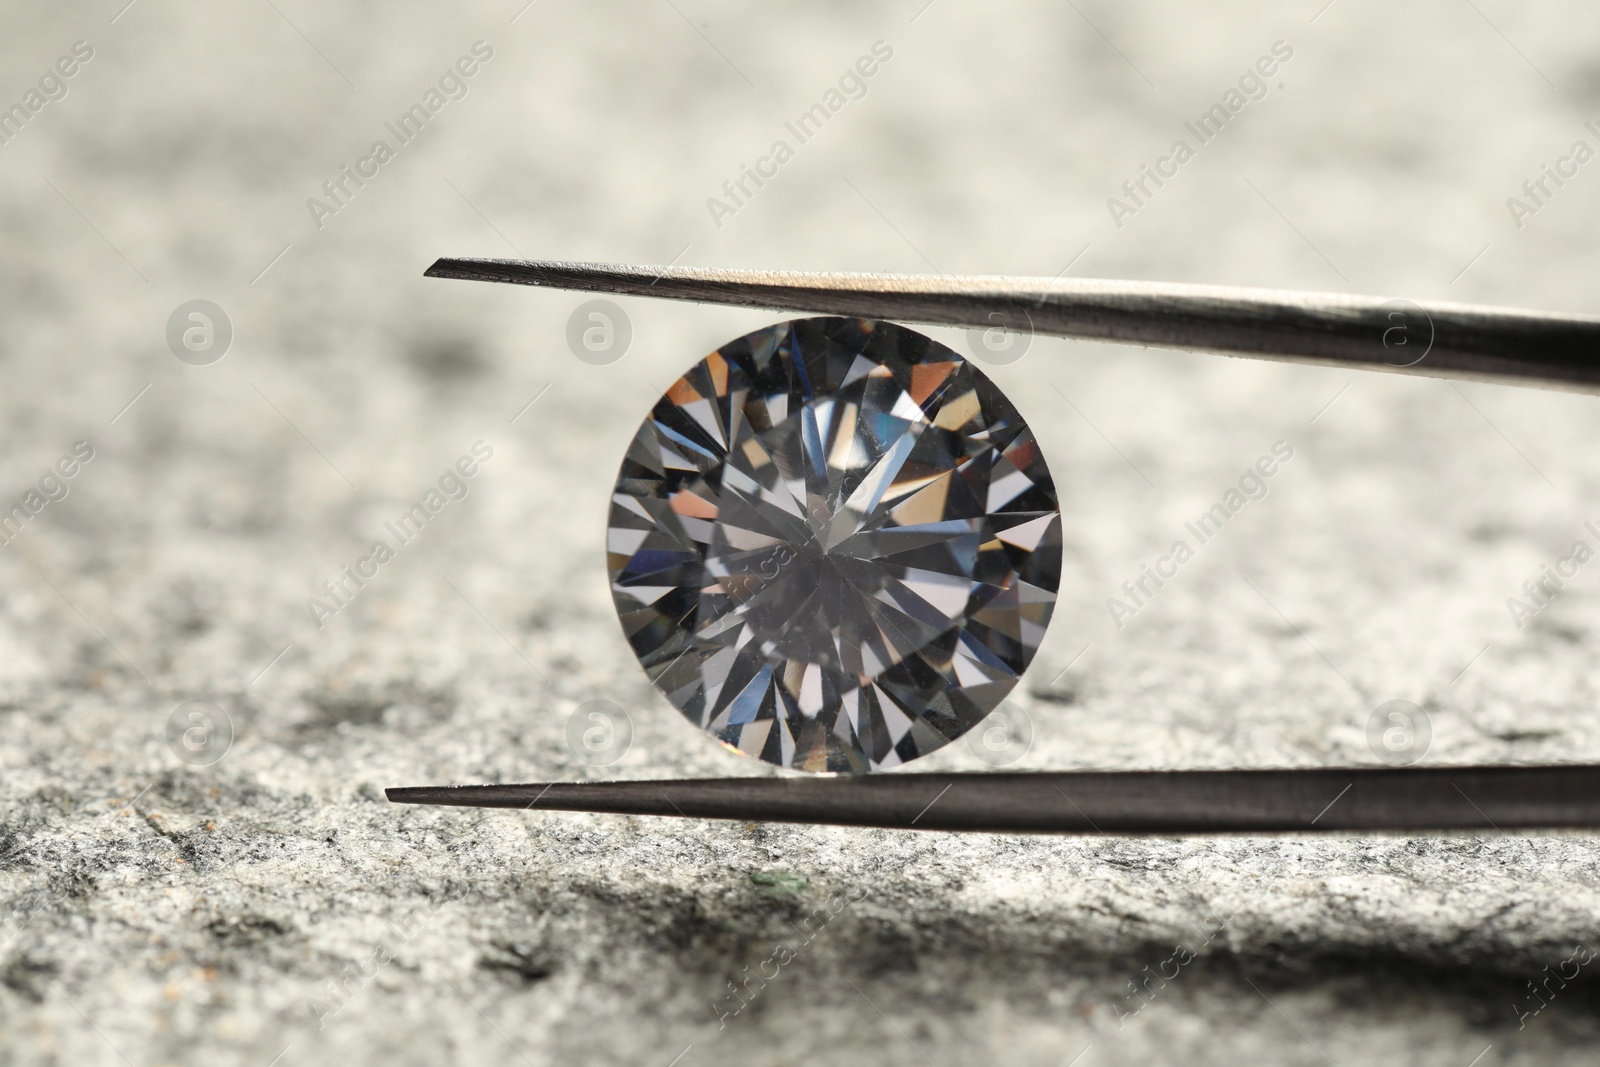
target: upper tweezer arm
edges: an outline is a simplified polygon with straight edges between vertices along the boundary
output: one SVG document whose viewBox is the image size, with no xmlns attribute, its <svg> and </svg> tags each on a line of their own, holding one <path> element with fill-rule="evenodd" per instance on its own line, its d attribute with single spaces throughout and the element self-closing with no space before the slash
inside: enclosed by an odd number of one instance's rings
<svg viewBox="0 0 1600 1067">
<path fill-rule="evenodd" d="M 563 262 L 444 258 L 429 267 L 426 276 L 489 281 L 961 327 L 1004 327 L 1056 336 L 1214 352 L 1292 362 L 1324 364 L 1600 393 L 1600 318 L 1451 303 L 1396 301 L 1380 297 L 1168 283 L 946 275 L 798 272 L 614 265 Z"/>
</svg>

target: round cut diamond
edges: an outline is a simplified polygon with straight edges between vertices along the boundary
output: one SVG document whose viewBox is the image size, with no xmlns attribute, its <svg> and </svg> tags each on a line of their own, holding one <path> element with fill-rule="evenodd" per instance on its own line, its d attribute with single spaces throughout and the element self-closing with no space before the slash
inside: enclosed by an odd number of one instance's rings
<svg viewBox="0 0 1600 1067">
<path fill-rule="evenodd" d="M 988 378 L 949 348 L 904 327 L 865 319 L 813 318 L 777 324 L 733 341 L 701 361 L 667 390 L 637 433 L 621 466 L 609 513 L 608 562 L 614 598 L 626 635 L 654 684 L 691 720 L 731 748 L 779 765 L 810 771 L 864 771 L 903 763 L 944 745 L 981 721 L 1013 688 L 1038 648 L 1050 617 L 1060 577 L 1060 505 L 1038 445 L 1011 403 Z"/>
</svg>

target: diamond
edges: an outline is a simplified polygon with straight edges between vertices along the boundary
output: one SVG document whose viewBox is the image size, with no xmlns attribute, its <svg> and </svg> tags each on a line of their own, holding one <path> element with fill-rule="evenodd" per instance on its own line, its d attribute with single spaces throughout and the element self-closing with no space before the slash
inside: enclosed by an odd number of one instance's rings
<svg viewBox="0 0 1600 1067">
<path fill-rule="evenodd" d="M 607 548 L 613 596 L 626 635 L 651 680 L 685 716 L 729 747 L 778 765 L 807 771 L 858 772 L 898 765 L 935 750 L 976 725 L 1013 689 L 1039 647 L 1053 609 L 1061 567 L 1060 510 L 1054 486 L 1034 436 L 1005 395 L 971 363 L 932 339 L 887 322 L 830 317 L 783 322 L 732 341 L 694 366 L 659 399 L 627 449 L 612 497 Z"/>
</svg>

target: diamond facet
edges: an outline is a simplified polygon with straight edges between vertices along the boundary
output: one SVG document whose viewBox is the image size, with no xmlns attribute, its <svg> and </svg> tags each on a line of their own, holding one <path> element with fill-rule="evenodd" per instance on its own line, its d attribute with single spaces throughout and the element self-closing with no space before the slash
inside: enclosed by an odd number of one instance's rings
<svg viewBox="0 0 1600 1067">
<path fill-rule="evenodd" d="M 1060 513 L 1055 488 L 1033 435 L 1010 402 L 984 374 L 947 347 L 904 327 L 865 319 L 813 318 L 780 323 L 732 341 L 697 364 L 667 390 L 639 429 L 621 466 L 610 509 L 607 568 L 625 634 L 654 684 L 692 721 L 738 752 L 800 770 L 860 772 L 903 763 L 941 747 L 981 721 L 1014 687 L 1038 648 L 1053 609 L 1061 567 Z"/>
</svg>

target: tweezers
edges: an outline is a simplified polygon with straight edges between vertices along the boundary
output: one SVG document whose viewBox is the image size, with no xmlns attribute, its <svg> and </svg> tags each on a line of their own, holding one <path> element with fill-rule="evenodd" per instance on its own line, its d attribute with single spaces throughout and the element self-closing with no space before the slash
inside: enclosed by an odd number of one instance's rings
<svg viewBox="0 0 1600 1067">
<path fill-rule="evenodd" d="M 1392 831 L 1484 831 L 1600 828 L 1600 765 L 1571 765 L 1072 772 L 887 773 L 871 775 L 615 781 L 395 788 L 385 791 L 392 802 L 950 831 L 1080 834 L 1149 834 Z M 618 295 L 635 295 L 1157 346 L 1250 357 L 1592 392 L 1600 391 L 1600 318 L 1448 303 L 1166 283 L 932 275 L 814 273 L 440 258 L 426 276 L 515 283 Z"/>
</svg>

